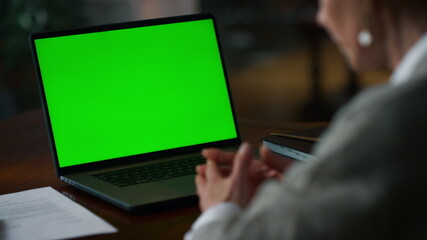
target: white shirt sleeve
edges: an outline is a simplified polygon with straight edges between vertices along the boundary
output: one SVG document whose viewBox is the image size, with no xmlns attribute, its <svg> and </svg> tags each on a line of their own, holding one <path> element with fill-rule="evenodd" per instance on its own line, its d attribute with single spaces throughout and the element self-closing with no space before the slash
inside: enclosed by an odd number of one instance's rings
<svg viewBox="0 0 427 240">
<path fill-rule="evenodd" d="M 227 202 L 225 203 L 218 204 L 210 208 L 203 213 L 201 215 L 193 224 L 191 228 L 184 236 L 184 240 L 193 240 L 193 236 L 195 231 L 203 226 L 213 222 L 220 221 L 230 218 L 237 215 L 241 213 L 241 208 L 237 205 L 233 203 Z"/>
</svg>

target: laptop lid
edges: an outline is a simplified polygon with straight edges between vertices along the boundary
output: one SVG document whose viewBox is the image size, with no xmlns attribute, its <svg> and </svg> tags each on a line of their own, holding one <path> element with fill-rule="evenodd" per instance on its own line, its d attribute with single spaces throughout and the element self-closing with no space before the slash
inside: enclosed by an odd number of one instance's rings
<svg viewBox="0 0 427 240">
<path fill-rule="evenodd" d="M 206 147 L 226 147 L 240 144 L 240 140 L 228 83 L 216 30 L 214 16 L 207 14 L 202 14 L 115 24 L 71 30 L 32 34 L 30 39 L 55 166 L 58 175 L 96 169 L 196 152 Z"/>
</svg>

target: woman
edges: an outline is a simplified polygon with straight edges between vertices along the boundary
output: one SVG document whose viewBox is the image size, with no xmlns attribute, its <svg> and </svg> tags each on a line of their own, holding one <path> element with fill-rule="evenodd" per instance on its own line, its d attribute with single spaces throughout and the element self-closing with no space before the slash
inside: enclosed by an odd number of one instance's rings
<svg viewBox="0 0 427 240">
<path fill-rule="evenodd" d="M 262 146 L 261 150 L 262 162 L 252 161 L 249 144 L 243 144 L 236 155 L 214 149 L 204 150 L 203 154 L 208 160 L 206 165 L 198 167 L 196 181 L 202 214 L 185 237 L 189 239 L 388 239 L 427 239 L 426 221 L 427 211 L 427 158 L 424 150 L 427 144 L 427 0 L 320 0 L 320 8 L 317 18 L 318 22 L 327 29 L 354 69 L 360 72 L 385 67 L 392 69 L 393 73 L 389 83 L 363 92 L 337 114 L 323 141 L 314 151 L 317 161 L 311 164 L 294 164 L 287 169 L 289 161 L 274 155 Z M 219 167 L 219 163 L 231 165 L 231 170 Z"/>
</svg>

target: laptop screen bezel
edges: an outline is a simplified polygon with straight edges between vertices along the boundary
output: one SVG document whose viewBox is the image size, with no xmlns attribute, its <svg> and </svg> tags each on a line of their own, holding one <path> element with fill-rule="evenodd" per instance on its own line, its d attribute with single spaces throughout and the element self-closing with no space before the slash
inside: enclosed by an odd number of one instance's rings
<svg viewBox="0 0 427 240">
<path fill-rule="evenodd" d="M 204 148 L 213 147 L 223 148 L 240 145 L 241 141 L 231 92 L 223 55 L 215 17 L 211 14 L 195 14 L 189 15 L 171 17 L 136 21 L 111 24 L 74 29 L 48 32 L 36 33 L 30 35 L 29 39 L 39 90 L 42 106 L 44 113 L 46 126 L 48 131 L 48 135 L 54 166 L 58 177 L 64 175 L 85 171 L 98 170 L 103 168 L 119 166 L 119 165 L 139 163 L 173 156 L 194 153 L 200 151 Z M 35 40 L 39 39 L 64 36 L 115 30 L 160 25 L 164 24 L 184 22 L 199 20 L 212 20 L 214 25 L 214 29 L 218 46 L 226 86 L 236 132 L 236 138 L 184 147 L 165 150 L 160 151 L 129 156 L 106 160 L 66 167 L 60 167 L 50 118 L 49 114 L 49 110 L 45 93 L 35 44 Z"/>
</svg>

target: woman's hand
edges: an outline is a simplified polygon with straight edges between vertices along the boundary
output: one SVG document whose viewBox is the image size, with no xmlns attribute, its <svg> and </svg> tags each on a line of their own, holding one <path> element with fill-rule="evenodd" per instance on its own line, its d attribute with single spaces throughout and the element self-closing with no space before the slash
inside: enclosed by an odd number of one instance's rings
<svg viewBox="0 0 427 240">
<path fill-rule="evenodd" d="M 199 204 L 202 211 L 204 211 L 213 206 L 223 202 L 232 202 L 242 207 L 247 205 L 249 197 L 249 185 L 248 180 L 250 164 L 252 155 L 249 144 L 242 144 L 235 156 L 233 156 L 215 149 L 205 150 L 201 153 L 207 158 L 207 165 L 197 166 L 196 187 L 200 200 Z M 222 171 L 217 162 L 232 160 L 230 159 L 235 158 L 231 170 L 225 167 Z M 210 159 L 215 156 L 217 161 Z"/>
<path fill-rule="evenodd" d="M 249 203 L 261 183 L 267 179 L 281 179 L 283 170 L 288 166 L 291 160 L 283 158 L 270 152 L 267 148 L 261 147 L 260 152 L 263 161 L 253 159 L 249 144 L 244 142 L 237 153 L 229 152 L 217 149 L 205 149 L 202 153 L 207 160 L 207 164 L 198 166 L 196 180 L 197 191 L 200 199 L 200 207 L 203 212 L 210 207 L 222 202 L 232 202 L 237 204 L 243 208 Z"/>
<path fill-rule="evenodd" d="M 273 177 L 279 179 L 279 180 L 283 179 L 283 172 L 295 161 L 293 160 L 285 157 L 274 153 L 269 150 L 265 145 L 262 145 L 259 150 L 262 162 L 271 169 L 271 173 L 267 173 L 269 178 Z"/>
</svg>

